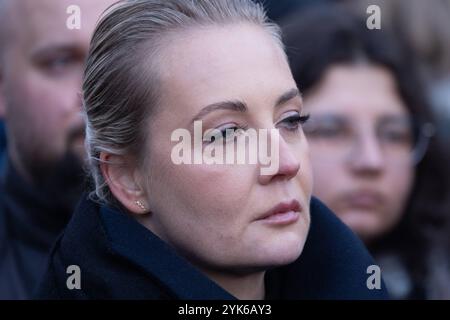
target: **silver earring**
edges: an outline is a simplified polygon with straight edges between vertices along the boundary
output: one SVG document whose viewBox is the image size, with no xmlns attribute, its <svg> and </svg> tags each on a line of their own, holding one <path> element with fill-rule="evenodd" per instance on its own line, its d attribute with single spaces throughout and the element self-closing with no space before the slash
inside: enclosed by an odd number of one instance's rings
<svg viewBox="0 0 450 320">
<path fill-rule="evenodd" d="M 146 211 L 146 208 L 140 200 L 136 200 L 135 203 L 136 205 L 140 207 L 143 211 Z"/>
</svg>

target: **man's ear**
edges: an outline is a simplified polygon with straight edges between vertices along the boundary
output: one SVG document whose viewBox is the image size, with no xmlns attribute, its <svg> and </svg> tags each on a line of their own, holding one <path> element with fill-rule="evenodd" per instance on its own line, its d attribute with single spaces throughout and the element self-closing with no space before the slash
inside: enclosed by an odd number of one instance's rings
<svg viewBox="0 0 450 320">
<path fill-rule="evenodd" d="M 113 155 L 101 152 L 100 157 L 100 168 L 104 178 L 112 194 L 122 205 L 132 213 L 137 214 L 144 214 L 149 212 L 147 201 L 145 197 L 145 191 L 141 184 L 141 180 L 138 171 L 125 157 Z"/>
</svg>

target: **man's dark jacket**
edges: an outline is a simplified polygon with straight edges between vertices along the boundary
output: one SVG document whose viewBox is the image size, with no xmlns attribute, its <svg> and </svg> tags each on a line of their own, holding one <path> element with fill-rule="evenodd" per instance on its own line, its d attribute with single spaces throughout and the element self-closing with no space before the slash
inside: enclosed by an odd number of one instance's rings
<svg viewBox="0 0 450 320">
<path fill-rule="evenodd" d="M 68 222 L 73 211 L 73 207 L 60 206 L 55 198 L 48 194 L 46 190 L 35 187 L 26 182 L 17 171 L 4 153 L 4 158 L 0 159 L 0 209 L 0 300 L 30 299 L 45 271 L 50 250 Z"/>
<path fill-rule="evenodd" d="M 180 256 L 167 244 L 122 211 L 99 205 L 85 197 L 80 202 L 78 207 L 64 234 L 60 237 L 52 251 L 47 272 L 37 293 L 37 297 L 43 299 L 235 299 L 232 295 L 217 285 Z M 319 201 L 312 198 L 311 207 L 311 227 L 303 252 L 297 261 L 289 265 L 271 270 L 266 273 L 266 299 L 386 299 L 387 295 L 383 282 L 381 289 L 368 290 L 367 279 L 372 275 L 367 273 L 367 268 L 375 263 L 359 239 Z M 70 266 L 79 267 L 80 273 L 70 268 Z M 72 288 L 79 283 L 80 289 Z"/>
</svg>

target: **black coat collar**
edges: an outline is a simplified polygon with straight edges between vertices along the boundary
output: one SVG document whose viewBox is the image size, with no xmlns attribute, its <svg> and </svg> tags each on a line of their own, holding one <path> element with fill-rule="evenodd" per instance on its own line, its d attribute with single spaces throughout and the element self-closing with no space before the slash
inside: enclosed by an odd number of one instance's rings
<svg viewBox="0 0 450 320">
<path fill-rule="evenodd" d="M 111 245 L 111 249 L 131 262 L 148 272 L 149 276 L 156 279 L 165 286 L 168 291 L 174 293 L 174 298 L 181 299 L 204 299 L 207 292 L 207 299 L 234 299 L 234 297 L 210 280 L 183 258 L 175 253 L 174 249 L 167 244 L 147 229 L 120 211 L 114 210 L 108 207 L 104 207 L 100 210 L 102 220 Z"/>
<path fill-rule="evenodd" d="M 233 299 L 234 297 L 217 285 L 175 252 L 172 248 L 125 213 L 108 207 L 102 207 L 85 197 L 81 202 L 65 233 L 53 249 L 48 270 L 38 294 L 40 298 L 88 299 L 86 298 L 107 299 Z M 368 276 L 366 268 L 374 263 L 361 241 L 319 201 L 313 198 L 311 202 L 311 226 L 304 249 L 299 259 L 290 265 L 268 271 L 266 275 L 266 298 L 271 299 L 384 299 L 388 296 L 382 283 L 382 290 L 368 290 L 366 283 Z M 66 286 L 67 275 L 66 270 L 69 265 L 79 265 L 82 273 L 82 290 L 68 290 Z"/>
</svg>

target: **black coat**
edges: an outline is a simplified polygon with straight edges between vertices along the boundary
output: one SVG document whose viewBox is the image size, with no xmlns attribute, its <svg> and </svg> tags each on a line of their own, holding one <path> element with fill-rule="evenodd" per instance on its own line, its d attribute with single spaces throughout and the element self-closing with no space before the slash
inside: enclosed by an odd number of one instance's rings
<svg viewBox="0 0 450 320">
<path fill-rule="evenodd" d="M 180 256 L 168 245 L 125 213 L 108 207 L 101 207 L 87 198 L 83 198 L 65 232 L 59 239 L 52 251 L 47 272 L 37 293 L 37 298 L 48 299 L 235 299 L 232 295 L 217 285 Z M 366 283 L 368 276 L 366 268 L 374 263 L 361 241 L 320 202 L 314 198 L 311 203 L 311 227 L 303 252 L 298 260 L 287 266 L 271 270 L 266 273 L 266 298 L 273 299 L 381 299 L 388 298 L 383 283 L 381 289 L 368 290 Z M 81 271 L 81 289 L 68 290 L 66 283 L 69 276 L 66 272 L 69 265 L 78 265 Z"/>
</svg>

